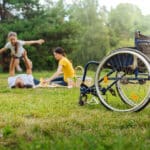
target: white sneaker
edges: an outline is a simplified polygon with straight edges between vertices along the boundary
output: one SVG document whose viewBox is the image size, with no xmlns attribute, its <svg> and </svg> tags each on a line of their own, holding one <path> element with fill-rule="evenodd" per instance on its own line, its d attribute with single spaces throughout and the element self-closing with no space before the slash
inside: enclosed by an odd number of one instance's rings
<svg viewBox="0 0 150 150">
<path fill-rule="evenodd" d="M 19 66 L 21 65 L 17 65 L 16 68 L 16 69 L 18 72 L 22 72 L 24 70 Z"/>
</svg>

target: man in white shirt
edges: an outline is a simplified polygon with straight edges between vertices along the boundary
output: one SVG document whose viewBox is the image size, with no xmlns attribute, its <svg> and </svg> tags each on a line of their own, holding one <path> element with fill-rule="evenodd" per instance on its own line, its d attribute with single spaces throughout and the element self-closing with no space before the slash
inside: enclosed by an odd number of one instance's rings
<svg viewBox="0 0 150 150">
<path fill-rule="evenodd" d="M 10 88 L 34 88 L 35 86 L 35 85 L 39 84 L 39 81 L 33 78 L 32 74 L 32 70 L 29 66 L 26 71 L 26 74 L 21 74 L 14 76 L 12 76 L 8 77 L 8 84 Z M 29 65 L 30 62 L 27 60 L 29 58 L 25 57 L 24 58 L 24 59 L 27 65 Z M 25 54 L 26 56 L 26 53 Z"/>
<path fill-rule="evenodd" d="M 10 88 L 34 88 L 35 84 L 34 83 L 34 79 L 32 75 L 30 74 L 19 74 L 19 75 L 8 77 L 8 84 Z"/>
</svg>

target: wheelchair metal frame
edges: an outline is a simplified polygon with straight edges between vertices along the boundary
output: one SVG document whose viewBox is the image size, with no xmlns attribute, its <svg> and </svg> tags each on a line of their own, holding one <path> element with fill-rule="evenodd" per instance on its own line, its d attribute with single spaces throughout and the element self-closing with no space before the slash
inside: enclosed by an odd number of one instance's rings
<svg viewBox="0 0 150 150">
<path fill-rule="evenodd" d="M 100 86 L 99 85 L 97 90 L 95 84 L 95 83 L 91 86 L 87 86 L 85 83 L 85 81 L 88 69 L 90 65 L 94 65 L 98 67 L 101 63 L 102 62 L 94 61 L 90 61 L 85 65 L 84 70 L 83 76 L 82 78 L 82 82 L 80 86 L 80 90 L 79 105 L 83 106 L 87 101 L 87 95 L 90 94 L 97 97 L 98 98 L 99 96 L 97 92 L 98 89 L 104 96 L 107 91 L 108 91 L 114 96 L 115 96 L 115 92 L 111 87 L 117 83 L 117 82 L 123 78 L 126 73 L 125 73 L 120 77 L 109 78 L 109 80 L 113 80 L 113 81 L 110 85 L 105 88 L 104 88 Z M 140 78 L 138 77 L 139 73 L 139 71 L 135 69 L 134 72 L 135 77 L 134 78 L 130 78 L 130 80 L 137 80 L 140 85 L 144 84 L 146 80 L 150 80 L 150 76 L 144 78 Z M 141 42 L 143 41 L 141 40 L 138 41 L 138 37 L 136 37 L 135 38 L 135 46 L 137 46 L 131 49 L 133 49 L 138 50 L 136 49 L 137 47 L 138 42 Z M 137 53 L 140 53 L 141 57 L 144 57 L 148 63 L 149 62 L 150 62 L 149 58 L 143 54 L 139 52 Z M 145 106 L 144 104 L 144 106 L 137 109 L 133 109 L 133 110 L 131 108 L 131 112 L 132 111 L 138 111 L 144 108 Z M 107 77 L 108 77 L 115 72 L 114 71 L 112 68 L 112 71 L 107 73 Z M 98 83 L 101 83 L 104 79 L 104 77 L 99 80 L 98 79 Z M 146 43 L 147 41 L 145 38 L 148 36 L 143 36 L 142 39 L 143 37 Z M 140 32 L 138 32 L 138 36 L 140 35 Z M 150 99 L 149 97 L 149 101 L 150 103 Z M 130 111 L 130 109 L 128 110 L 126 111 Z M 124 49 L 123 47 L 122 49 Z M 109 107 L 108 109 L 110 109 Z M 148 41 L 149 42 L 149 39 Z M 116 110 L 117 112 L 117 109 Z"/>
</svg>

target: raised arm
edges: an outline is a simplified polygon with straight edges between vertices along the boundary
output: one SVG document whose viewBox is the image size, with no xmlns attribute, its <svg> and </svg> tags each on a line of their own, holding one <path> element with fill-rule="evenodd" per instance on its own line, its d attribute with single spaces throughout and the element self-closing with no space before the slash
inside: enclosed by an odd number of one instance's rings
<svg viewBox="0 0 150 150">
<path fill-rule="evenodd" d="M 27 41 L 25 41 L 25 45 L 40 44 L 40 45 L 43 44 L 45 41 L 42 39 L 38 39 L 40 40 Z"/>
<path fill-rule="evenodd" d="M 1 54 L 8 49 L 4 47 L 5 48 L 1 48 L 0 50 L 0 54 Z"/>
<path fill-rule="evenodd" d="M 29 60 L 27 56 L 27 52 L 25 51 L 23 55 L 24 61 L 25 61 L 26 69 L 26 74 L 32 74 L 32 68 Z"/>
</svg>

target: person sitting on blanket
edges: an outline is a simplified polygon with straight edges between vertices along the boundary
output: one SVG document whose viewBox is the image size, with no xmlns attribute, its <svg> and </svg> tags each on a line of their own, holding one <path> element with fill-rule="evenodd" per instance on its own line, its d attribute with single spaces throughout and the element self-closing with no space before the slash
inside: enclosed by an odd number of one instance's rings
<svg viewBox="0 0 150 150">
<path fill-rule="evenodd" d="M 55 58 L 58 62 L 58 67 L 56 72 L 49 78 L 44 80 L 44 82 L 48 83 L 49 84 L 56 84 L 62 86 L 68 86 L 68 83 L 69 79 L 74 78 L 75 74 L 74 68 L 73 68 L 72 64 L 66 56 L 65 53 L 64 49 L 60 47 L 57 47 L 53 52 Z"/>
<path fill-rule="evenodd" d="M 29 63 L 30 63 L 28 60 L 27 56 L 26 58 L 26 54 L 25 52 L 24 60 L 26 64 L 27 68 L 26 69 L 26 74 L 21 74 L 14 76 L 12 76 L 8 77 L 8 84 L 10 88 L 34 88 L 34 86 L 39 84 L 40 82 L 33 77 L 32 74 L 32 70 Z"/>
</svg>

